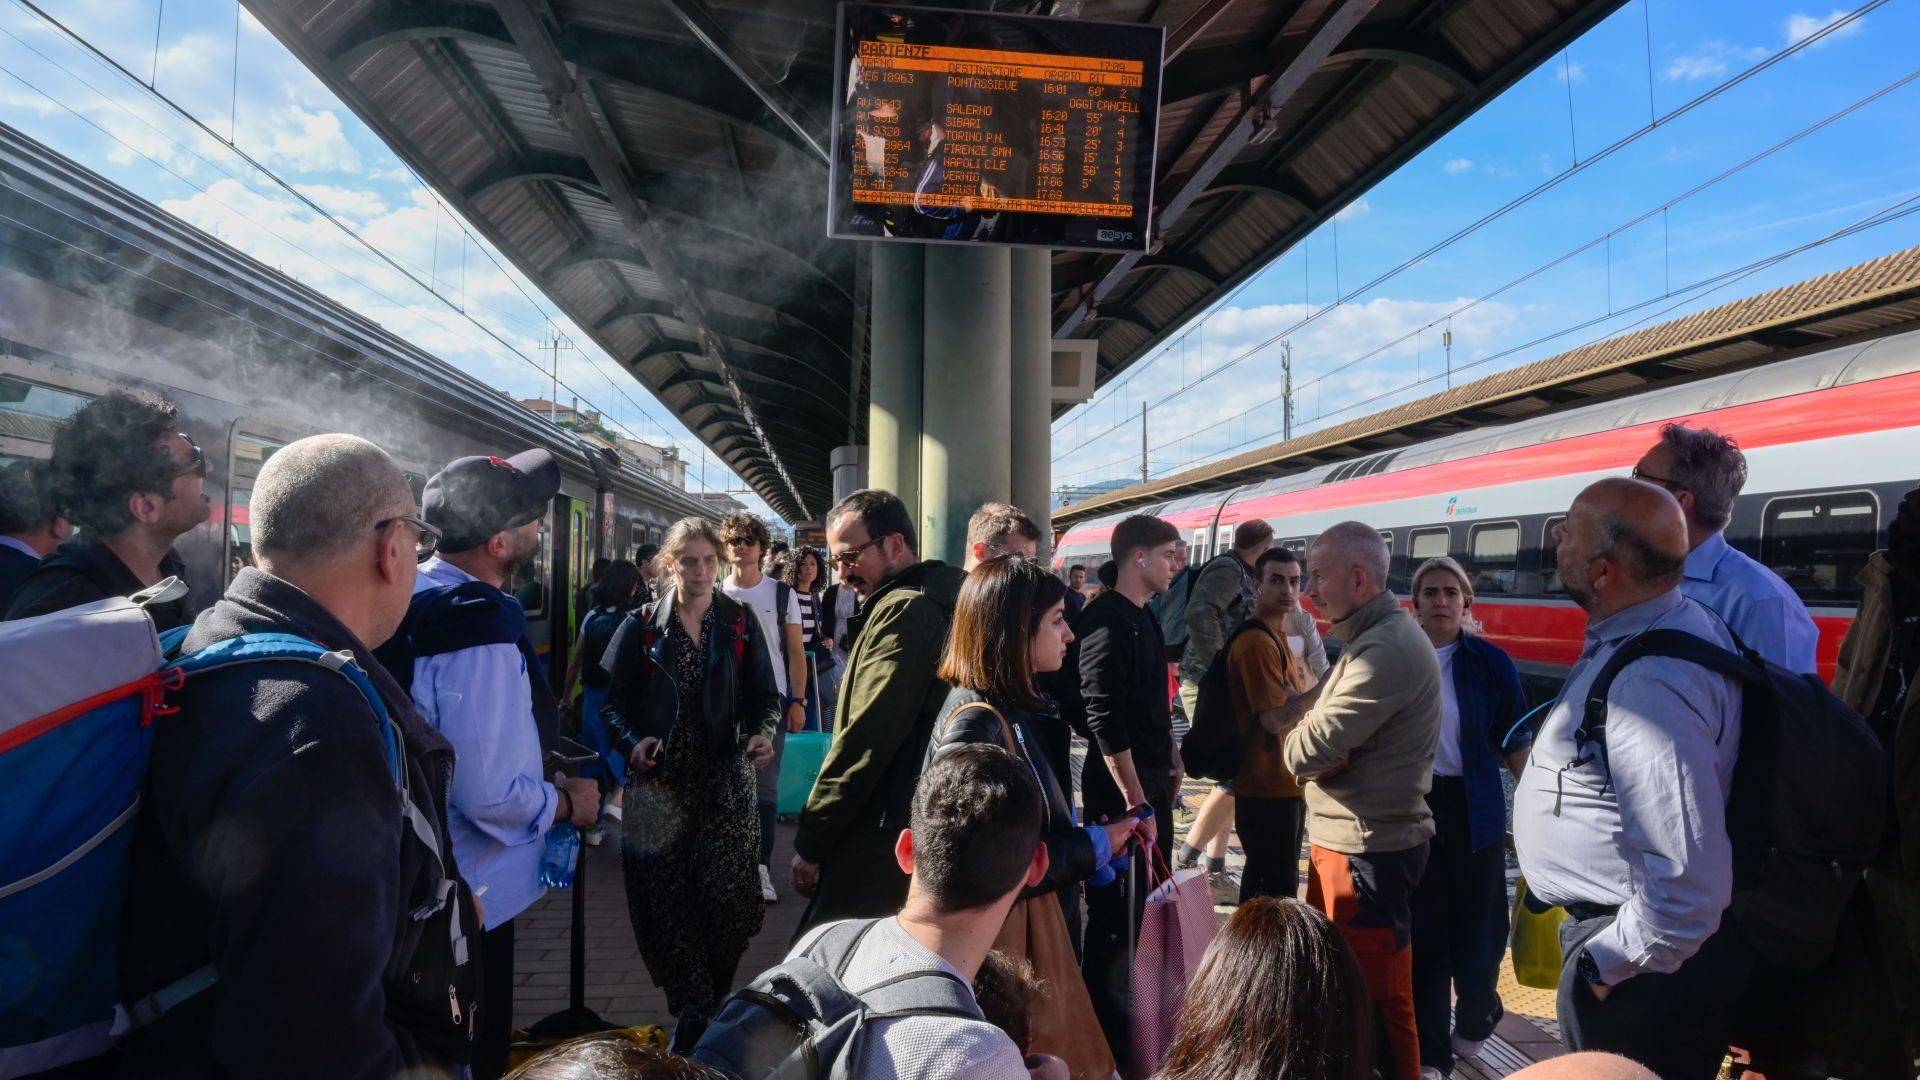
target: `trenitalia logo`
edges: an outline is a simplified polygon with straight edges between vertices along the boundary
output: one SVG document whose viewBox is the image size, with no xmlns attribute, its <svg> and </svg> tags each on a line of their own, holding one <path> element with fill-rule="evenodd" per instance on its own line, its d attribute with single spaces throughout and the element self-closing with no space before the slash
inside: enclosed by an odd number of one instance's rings
<svg viewBox="0 0 1920 1080">
<path fill-rule="evenodd" d="M 1476 514 L 1479 509 L 1475 506 L 1459 506 L 1458 496 L 1449 498 L 1444 511 L 1444 517 L 1449 518 Z"/>
</svg>

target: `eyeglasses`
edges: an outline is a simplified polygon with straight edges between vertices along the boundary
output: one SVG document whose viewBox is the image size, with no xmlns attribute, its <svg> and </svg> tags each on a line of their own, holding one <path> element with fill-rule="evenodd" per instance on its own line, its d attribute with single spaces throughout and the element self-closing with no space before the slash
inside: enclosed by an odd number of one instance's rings
<svg viewBox="0 0 1920 1080">
<path fill-rule="evenodd" d="M 856 564 L 865 550 L 882 542 L 889 534 L 884 533 L 879 536 L 875 537 L 864 543 L 841 552 L 833 553 L 830 558 L 833 563 L 842 568 L 850 567 Z"/>
<path fill-rule="evenodd" d="M 397 521 L 414 526 L 418 532 L 416 543 L 416 562 L 424 562 L 433 556 L 442 537 L 442 530 L 415 515 L 404 515 L 381 520 L 375 523 L 374 529 L 377 533 Z"/>
<path fill-rule="evenodd" d="M 1645 482 L 1656 484 L 1671 491 L 1686 490 L 1684 485 L 1674 480 L 1649 473 L 1636 466 L 1630 473 L 1631 478 Z"/>
<path fill-rule="evenodd" d="M 184 441 L 190 450 L 190 457 L 188 462 L 173 473 L 169 479 L 177 479 L 190 475 L 196 475 L 203 479 L 209 475 L 210 467 L 204 452 L 200 446 L 195 443 L 191 437 L 184 433 L 176 433 L 178 438 Z"/>
</svg>

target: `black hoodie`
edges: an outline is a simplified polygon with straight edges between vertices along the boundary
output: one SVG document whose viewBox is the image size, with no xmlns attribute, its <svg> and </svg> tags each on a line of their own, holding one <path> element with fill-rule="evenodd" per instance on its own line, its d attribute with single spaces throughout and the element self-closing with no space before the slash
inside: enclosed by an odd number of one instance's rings
<svg viewBox="0 0 1920 1080">
<path fill-rule="evenodd" d="M 6 619 L 25 619 L 117 596 L 129 596 L 147 587 L 108 547 L 97 542 L 76 540 L 64 543 L 19 583 L 4 614 Z M 187 624 L 191 618 L 187 600 L 183 599 L 145 606 L 159 632 Z M 184 562 L 171 549 L 159 565 L 161 577 L 184 577 Z"/>
<path fill-rule="evenodd" d="M 374 683 L 403 737 L 402 769 L 414 804 L 429 823 L 446 864 L 408 825 L 375 716 L 359 690 L 342 675 L 300 661 L 262 661 L 198 674 L 171 698 L 180 711 L 156 717 L 151 767 L 135 843 L 122 949 L 123 986 L 131 1001 L 212 962 L 220 981 L 129 1040 L 121 1064 L 122 1076 L 378 1078 L 457 1075 L 468 1055 L 480 943 L 470 895 L 453 866 L 444 810 L 454 762 L 451 745 L 416 716 L 408 697 L 348 629 L 300 589 L 255 568 L 245 568 L 221 600 L 197 619 L 183 647 L 189 652 L 244 633 L 298 634 L 330 650 L 349 650 Z M 468 962 L 456 963 L 455 935 L 464 936 Z"/>
</svg>

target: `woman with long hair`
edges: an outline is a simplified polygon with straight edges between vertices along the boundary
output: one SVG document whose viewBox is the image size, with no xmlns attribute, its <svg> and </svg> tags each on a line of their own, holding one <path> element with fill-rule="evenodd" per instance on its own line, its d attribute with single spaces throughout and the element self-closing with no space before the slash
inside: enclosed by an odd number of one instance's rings
<svg viewBox="0 0 1920 1080">
<path fill-rule="evenodd" d="M 1210 945 L 1187 994 L 1168 1058 L 1154 1080 L 1364 1080 L 1372 1075 L 1371 1005 L 1357 961 L 1339 932 L 1323 914 L 1295 899 L 1264 896 L 1244 901 Z"/>
<path fill-rule="evenodd" d="M 825 696 L 831 671 L 838 665 L 825 638 L 826 622 L 822 608 L 821 592 L 825 585 L 824 561 L 818 550 L 808 547 L 797 547 L 785 553 L 775 573 L 776 577 L 791 586 L 801 613 L 802 641 L 808 660 L 808 684 L 802 696 L 806 699 L 807 718 L 804 730 L 819 731 L 824 729 Z"/>
<path fill-rule="evenodd" d="M 638 567 L 628 559 L 609 562 L 590 591 L 590 606 L 581 619 L 580 629 L 566 673 L 560 700 L 571 704 L 576 683 L 582 688 L 577 712 L 582 743 L 599 753 L 599 759 L 583 767 L 580 775 L 598 781 L 607 794 L 601 819 L 618 829 L 623 813 L 625 770 L 624 755 L 614 749 L 601 715 L 611 678 L 602 663 L 615 632 L 628 614 L 641 581 Z M 598 822 L 584 834 L 587 844 L 597 846 L 604 838 L 604 825 Z"/>
<path fill-rule="evenodd" d="M 1015 554 L 986 560 L 970 573 L 960 590 L 938 677 L 952 686 L 928 749 L 928 760 L 955 746 L 983 742 L 1005 747 L 1026 763 L 1043 794 L 1046 813 L 1042 836 L 1050 857 L 1047 873 L 1014 907 L 998 946 L 1032 961 L 1048 987 L 1049 999 L 1032 1019 L 1033 1050 L 1065 1058 L 1075 1077 L 1109 1077 L 1114 1067 L 1075 961 L 1067 913 L 1078 914 L 1080 883 L 1104 869 L 1113 856 L 1123 853 L 1131 836 L 1147 837 L 1146 824 L 1133 818 L 1083 827 L 1075 823 L 1071 802 L 1043 748 L 1062 724 L 1056 704 L 1037 685 L 1038 675 L 1059 670 L 1074 636 L 1065 618 L 1067 584 L 1039 563 Z"/>
<path fill-rule="evenodd" d="M 1507 816 L 1500 768 L 1503 763 L 1517 776 L 1524 767 L 1531 745 L 1524 694 L 1515 664 L 1503 650 L 1481 636 L 1472 612 L 1474 593 L 1470 576 L 1457 561 L 1444 556 L 1425 561 L 1412 576 L 1413 615 L 1437 650 L 1442 678 L 1442 724 L 1426 801 L 1435 823 L 1426 869 L 1411 898 L 1412 986 L 1422 1068 L 1449 1075 L 1456 1058 L 1475 1058 L 1504 1012 L 1495 986 L 1509 931 L 1503 847 Z"/>
<path fill-rule="evenodd" d="M 759 827 L 753 771 L 772 759 L 772 732 L 781 712 L 760 620 L 717 588 L 724 548 L 710 523 L 690 516 L 671 526 L 659 555 L 660 571 L 671 578 L 670 591 L 625 620 L 612 645 L 615 661 L 603 715 L 630 768 L 622 845 L 629 909 L 641 956 L 673 1015 L 699 1026 L 725 998 L 750 939 L 761 928 L 764 908 L 758 872 Z"/>
</svg>

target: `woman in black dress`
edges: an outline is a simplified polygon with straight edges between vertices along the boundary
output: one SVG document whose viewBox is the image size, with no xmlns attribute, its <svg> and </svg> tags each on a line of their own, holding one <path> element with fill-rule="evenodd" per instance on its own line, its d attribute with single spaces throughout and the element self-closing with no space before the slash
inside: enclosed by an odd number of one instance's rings
<svg viewBox="0 0 1920 1080">
<path fill-rule="evenodd" d="M 761 927 L 764 908 L 757 872 L 759 837 L 753 771 L 769 762 L 779 703 L 759 620 L 716 588 L 723 548 L 708 522 L 687 517 L 670 528 L 658 559 L 672 586 L 661 598 L 627 619 L 611 646 L 616 657 L 604 715 L 615 744 L 627 756 L 630 768 L 624 815 L 623 853 L 630 914 L 642 958 L 676 1018 L 705 1018 L 725 999 L 748 941 Z"/>
<path fill-rule="evenodd" d="M 830 643 L 824 634 L 826 626 L 821 605 L 821 591 L 825 584 L 824 564 L 819 551 L 806 547 L 797 547 L 786 553 L 775 576 L 792 587 L 801 613 L 803 646 L 810 662 L 808 666 L 808 685 L 805 693 L 807 718 L 805 730 L 820 731 L 826 728 L 824 710 L 830 708 L 825 699 L 829 682 L 837 661 L 829 647 Z"/>
</svg>

